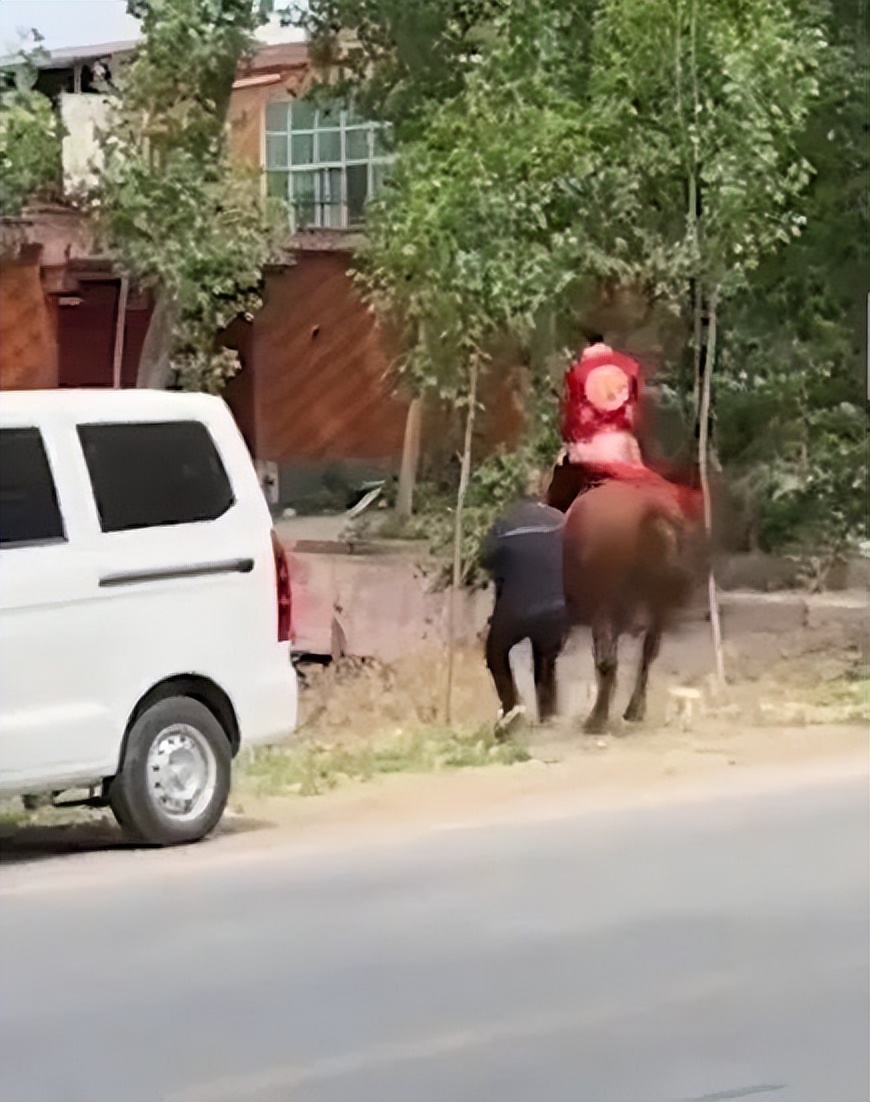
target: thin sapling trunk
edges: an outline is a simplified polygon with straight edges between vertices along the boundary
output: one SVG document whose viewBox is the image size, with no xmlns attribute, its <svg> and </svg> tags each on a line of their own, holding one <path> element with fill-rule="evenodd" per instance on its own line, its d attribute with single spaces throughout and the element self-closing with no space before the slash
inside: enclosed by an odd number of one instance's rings
<svg viewBox="0 0 870 1102">
<path fill-rule="evenodd" d="M 718 287 L 711 294 L 709 306 L 709 323 L 707 349 L 701 386 L 699 444 L 699 468 L 703 505 L 705 532 L 709 543 L 712 537 L 712 505 L 709 478 L 709 429 L 712 377 L 716 351 L 718 308 Z M 717 685 L 721 690 L 725 684 L 725 670 L 716 582 L 713 567 L 711 562 L 708 577 L 708 596 Z"/>
<path fill-rule="evenodd" d="M 447 676 L 445 698 L 445 725 L 449 727 L 452 721 L 452 705 L 456 644 L 456 619 L 457 605 L 462 578 L 463 509 L 471 470 L 472 444 L 477 402 L 477 389 L 480 360 L 480 354 L 476 349 L 471 355 L 469 369 L 468 404 L 454 525 L 452 580 L 448 608 L 448 633 Z"/>
</svg>

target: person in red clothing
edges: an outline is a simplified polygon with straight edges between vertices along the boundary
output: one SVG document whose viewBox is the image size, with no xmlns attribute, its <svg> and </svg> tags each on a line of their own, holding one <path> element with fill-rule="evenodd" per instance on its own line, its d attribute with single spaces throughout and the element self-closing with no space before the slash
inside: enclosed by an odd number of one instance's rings
<svg viewBox="0 0 870 1102">
<path fill-rule="evenodd" d="M 597 337 L 570 365 L 565 376 L 562 399 L 561 426 L 563 449 L 556 467 L 548 496 L 549 504 L 566 511 L 576 494 L 610 478 L 643 486 L 662 500 L 669 510 L 694 518 L 699 513 L 700 499 L 696 491 L 668 480 L 645 463 L 638 440 L 638 415 L 643 382 L 640 365 L 634 358 L 614 350 Z"/>
<path fill-rule="evenodd" d="M 635 431 L 635 421 L 641 386 L 640 366 L 633 358 L 614 351 L 600 340 L 589 346 L 570 366 L 565 376 L 562 406 L 562 435 L 569 462 L 589 467 L 605 469 L 613 464 L 644 465 Z"/>
</svg>

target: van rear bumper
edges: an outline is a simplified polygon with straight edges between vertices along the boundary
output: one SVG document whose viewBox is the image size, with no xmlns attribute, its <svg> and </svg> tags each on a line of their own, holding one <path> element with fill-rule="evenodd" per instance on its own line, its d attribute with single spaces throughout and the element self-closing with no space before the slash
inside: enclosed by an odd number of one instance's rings
<svg viewBox="0 0 870 1102">
<path fill-rule="evenodd" d="M 287 738 L 296 729 L 298 712 L 298 685 L 296 672 L 291 659 L 291 644 L 276 644 L 274 659 L 263 665 L 258 677 L 246 687 L 244 697 L 236 702 L 241 746 L 265 745 Z"/>
</svg>

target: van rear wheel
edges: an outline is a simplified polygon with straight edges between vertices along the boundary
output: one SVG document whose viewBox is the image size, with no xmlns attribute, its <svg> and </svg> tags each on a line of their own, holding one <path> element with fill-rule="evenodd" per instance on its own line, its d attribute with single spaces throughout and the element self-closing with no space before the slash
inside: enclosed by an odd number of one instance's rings
<svg viewBox="0 0 870 1102">
<path fill-rule="evenodd" d="M 164 846 L 198 841 L 215 828 L 223 813 L 229 796 L 231 776 L 231 752 L 228 734 L 206 706 L 191 698 L 178 696 L 160 700 L 146 709 L 130 728 L 121 769 L 109 786 L 109 802 L 116 819 L 129 837 L 148 845 Z"/>
</svg>

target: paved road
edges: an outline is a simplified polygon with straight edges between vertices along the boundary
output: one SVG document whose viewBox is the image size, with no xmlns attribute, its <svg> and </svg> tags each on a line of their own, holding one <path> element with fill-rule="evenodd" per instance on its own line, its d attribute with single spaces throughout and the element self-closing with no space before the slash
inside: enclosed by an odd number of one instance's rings
<svg viewBox="0 0 870 1102">
<path fill-rule="evenodd" d="M 29 891 L 18 879 L 0 878 L 0 1099 L 7 1102 L 600 1102 L 753 1099 L 790 1102 L 867 1102 L 870 1017 L 867 777 L 795 789 L 508 826 L 444 830 L 392 845 L 313 855 L 276 849 L 267 859 L 204 861 L 197 852 L 153 855 L 138 878 L 95 875 Z"/>
</svg>

